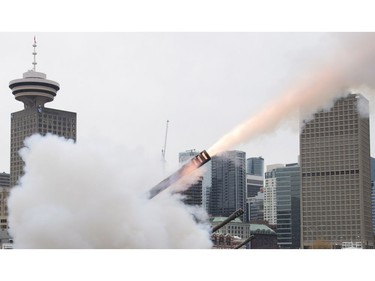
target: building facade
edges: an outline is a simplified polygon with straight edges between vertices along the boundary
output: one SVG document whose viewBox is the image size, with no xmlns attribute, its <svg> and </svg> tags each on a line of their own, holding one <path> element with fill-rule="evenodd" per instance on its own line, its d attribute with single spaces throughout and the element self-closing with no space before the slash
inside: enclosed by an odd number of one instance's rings
<svg viewBox="0 0 375 281">
<path fill-rule="evenodd" d="M 263 178 L 264 176 L 264 159 L 261 157 L 249 157 L 251 158 L 247 158 L 246 172 L 248 175 L 252 175 L 259 176 Z"/>
<path fill-rule="evenodd" d="M 272 210 L 271 214 L 272 222 L 277 226 L 276 230 L 278 247 L 286 249 L 295 249 L 300 248 L 300 168 L 298 164 L 295 163 L 291 164 L 287 164 L 284 166 L 276 165 L 272 170 L 268 170 L 266 174 L 267 185 L 272 196 L 272 200 L 267 201 L 272 202 L 271 206 L 267 206 L 267 210 Z"/>
<path fill-rule="evenodd" d="M 263 176 L 253 175 L 246 174 L 246 198 L 254 197 L 257 196 L 258 192 L 260 192 L 264 185 L 264 183 Z"/>
<path fill-rule="evenodd" d="M 372 223 L 374 237 L 375 235 L 375 158 L 371 157 L 371 182 L 372 192 L 371 196 L 372 208 Z"/>
<path fill-rule="evenodd" d="M 246 203 L 247 221 L 251 222 L 252 221 L 259 221 L 264 219 L 264 195 L 263 191 L 259 191 L 257 195 L 253 197 L 249 197 L 246 199 Z"/>
<path fill-rule="evenodd" d="M 7 228 L 7 220 L 8 214 L 7 201 L 10 191 L 10 175 L 7 173 L 2 172 L 4 173 L 0 173 L 0 230 L 6 230 Z"/>
<path fill-rule="evenodd" d="M 280 167 L 284 167 L 284 165 L 282 164 L 275 164 L 271 165 L 267 165 L 267 171 L 265 174 L 264 198 L 264 220 L 268 222 L 271 225 L 276 225 L 277 223 L 276 200 L 276 185 L 277 185 L 275 173 L 275 169 Z"/>
<path fill-rule="evenodd" d="M 230 216 L 232 213 L 241 208 L 245 211 L 246 207 L 246 153 L 242 151 L 227 151 L 221 154 L 213 156 L 211 161 L 212 167 L 212 184 L 209 203 L 209 214 L 212 216 Z M 246 213 L 241 218 L 244 222 L 246 218 Z"/>
<path fill-rule="evenodd" d="M 368 101 L 359 94 L 350 94 L 346 97 L 338 99 L 330 110 L 317 112 L 312 119 L 304 122 L 300 135 L 301 194 L 301 246 L 305 248 L 313 248 L 316 241 L 325 241 L 333 245 L 349 241 L 361 243 L 364 247 L 373 248 L 374 243 L 373 238 L 371 216 L 371 189 L 369 119 L 368 114 L 362 114 L 363 109 L 368 112 Z"/>
</svg>

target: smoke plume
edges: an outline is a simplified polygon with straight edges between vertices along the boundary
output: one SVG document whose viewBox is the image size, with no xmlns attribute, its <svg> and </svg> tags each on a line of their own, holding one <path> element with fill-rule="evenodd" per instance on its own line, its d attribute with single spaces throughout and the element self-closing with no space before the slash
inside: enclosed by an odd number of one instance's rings
<svg viewBox="0 0 375 281">
<path fill-rule="evenodd" d="M 295 83 L 257 113 L 225 135 L 212 146 L 207 152 L 212 156 L 230 149 L 238 145 L 246 143 L 256 137 L 266 134 L 275 130 L 291 118 L 309 119 L 315 111 L 332 107 L 335 99 L 346 95 L 354 89 L 373 89 L 375 85 L 375 50 L 375 35 L 370 33 L 363 34 L 347 34 L 340 39 L 341 44 L 330 58 L 323 58 L 308 72 L 301 76 Z M 364 95 L 368 94 L 372 91 L 367 91 Z"/>
<path fill-rule="evenodd" d="M 139 151 L 123 151 L 108 144 L 77 143 L 60 137 L 50 135 L 44 136 L 35 135 L 25 140 L 25 146 L 20 153 L 25 163 L 25 174 L 20 180 L 19 185 L 13 188 L 8 203 L 10 232 L 14 239 L 16 248 L 65 248 L 69 249 L 84 248 L 144 248 L 148 249 L 159 248 L 211 248 L 210 229 L 206 219 L 205 223 L 197 223 L 193 216 L 195 211 L 204 222 L 202 211 L 184 205 L 178 198 L 167 193 L 162 193 L 152 200 L 148 200 L 147 191 L 155 184 L 157 176 L 152 174 L 152 159 L 148 159 Z"/>
</svg>

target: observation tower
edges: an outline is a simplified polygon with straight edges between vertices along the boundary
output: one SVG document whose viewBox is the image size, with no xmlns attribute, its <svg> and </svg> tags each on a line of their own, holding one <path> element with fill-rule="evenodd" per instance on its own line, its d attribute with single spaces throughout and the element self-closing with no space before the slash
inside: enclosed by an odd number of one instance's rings
<svg viewBox="0 0 375 281">
<path fill-rule="evenodd" d="M 36 54 L 37 56 L 36 50 L 37 44 L 34 36 L 34 44 L 32 45 L 34 48 L 33 55 L 34 59 L 33 63 L 33 69 L 28 71 L 23 74 L 23 78 L 13 80 L 9 82 L 9 86 L 16 100 L 20 101 L 24 103 L 24 108 L 43 107 L 45 103 L 53 101 L 60 87 L 58 83 L 54 81 L 46 79 L 47 78 L 46 74 L 36 71 Z"/>
<path fill-rule="evenodd" d="M 43 136 L 47 134 L 52 134 L 76 141 L 77 130 L 76 125 L 77 113 L 45 107 L 45 103 L 53 101 L 60 87 L 58 83 L 54 81 L 46 79 L 46 74 L 36 71 L 36 50 L 37 44 L 34 36 L 33 53 L 34 60 L 32 69 L 23 74 L 23 78 L 10 81 L 9 86 L 16 100 L 23 102 L 25 109 L 11 113 L 11 141 L 10 164 L 10 186 L 13 187 L 18 183 L 19 178 L 23 176 L 24 172 L 24 163 L 19 154 L 19 150 L 24 147 L 24 140 L 28 137 L 35 134 L 39 134 Z"/>
</svg>

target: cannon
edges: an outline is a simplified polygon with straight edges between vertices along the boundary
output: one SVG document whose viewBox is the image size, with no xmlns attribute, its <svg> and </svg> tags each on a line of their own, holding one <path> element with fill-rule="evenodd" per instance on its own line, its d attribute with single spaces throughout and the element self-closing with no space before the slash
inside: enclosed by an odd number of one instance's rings
<svg viewBox="0 0 375 281">
<path fill-rule="evenodd" d="M 229 217 L 219 224 L 212 228 L 211 232 L 213 233 L 217 231 L 217 230 L 221 228 L 231 221 L 243 214 L 244 212 L 242 208 L 240 208 L 230 215 Z"/>
<path fill-rule="evenodd" d="M 182 178 L 190 174 L 197 169 L 203 165 L 211 160 L 211 158 L 209 154 L 204 150 L 195 156 L 186 163 L 178 170 L 170 176 L 165 179 L 159 183 L 155 186 L 149 191 L 148 198 L 151 199 L 164 190 L 168 188 L 168 187 Z"/>
<path fill-rule="evenodd" d="M 238 249 L 245 245 L 249 242 L 255 238 L 255 236 L 253 235 L 249 235 L 251 236 L 246 239 L 240 244 L 235 247 L 235 249 Z"/>
</svg>

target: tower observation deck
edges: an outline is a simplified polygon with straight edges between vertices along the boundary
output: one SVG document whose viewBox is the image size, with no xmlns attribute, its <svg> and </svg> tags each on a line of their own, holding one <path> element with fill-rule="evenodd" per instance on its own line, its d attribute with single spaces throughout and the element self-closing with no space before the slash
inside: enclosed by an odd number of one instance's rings
<svg viewBox="0 0 375 281">
<path fill-rule="evenodd" d="M 46 74 L 36 71 L 36 54 L 36 46 L 37 48 L 35 37 L 34 38 L 34 44 L 32 45 L 34 48 L 33 54 L 34 58 L 33 65 L 33 69 L 28 71 L 23 74 L 23 78 L 13 80 L 9 82 L 9 87 L 14 95 L 16 100 L 23 102 L 25 109 L 29 108 L 38 107 L 44 107 L 45 103 L 53 101 L 60 87 L 58 83 L 54 81 L 45 79 L 47 78 Z"/>
<path fill-rule="evenodd" d="M 16 100 L 23 102 L 25 108 L 40 107 L 38 106 L 44 107 L 45 103 L 53 101 L 60 87 L 58 83 L 54 81 L 46 79 L 46 74 L 32 70 L 30 70 L 23 74 L 23 78 L 10 81 L 9 86 Z"/>
</svg>

